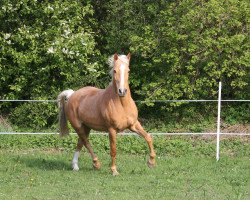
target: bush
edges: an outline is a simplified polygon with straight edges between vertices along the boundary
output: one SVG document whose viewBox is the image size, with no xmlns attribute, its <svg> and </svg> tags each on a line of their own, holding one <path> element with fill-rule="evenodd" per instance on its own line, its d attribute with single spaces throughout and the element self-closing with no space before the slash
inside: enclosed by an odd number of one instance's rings
<svg viewBox="0 0 250 200">
<path fill-rule="evenodd" d="M 55 99 L 60 91 L 71 88 L 76 89 L 88 85 L 104 87 L 110 82 L 106 60 L 112 53 L 132 53 L 130 83 L 133 98 L 137 100 L 146 100 L 146 106 L 154 106 L 148 100 L 183 99 L 217 99 L 218 81 L 223 81 L 223 99 L 249 98 L 250 76 L 250 56 L 249 51 L 250 41 L 248 24 L 249 20 L 249 0 L 218 0 L 144 1 L 118 0 L 100 1 L 73 1 L 1 0 L 0 5 L 0 77 L 1 99 Z M 1 114 L 10 115 L 11 121 L 23 127 L 38 129 L 43 126 L 50 127 L 55 119 L 55 113 L 53 107 L 35 106 L 31 110 L 31 106 L 13 103 L 0 103 Z M 192 117 L 197 109 L 178 103 L 172 103 L 166 106 L 161 105 L 151 109 L 147 107 L 141 112 L 147 116 L 149 109 L 154 119 L 162 109 L 174 115 L 173 119 L 183 119 L 193 122 Z M 231 124 L 234 120 L 249 121 L 240 109 L 230 109 L 233 120 L 224 115 Z M 211 110 L 209 106 L 205 110 L 200 106 L 200 115 L 210 115 Z M 178 107 L 182 108 L 177 112 L 171 112 Z M 195 130 L 201 130 L 201 128 L 191 127 Z M 236 116 L 239 111 L 240 118 Z M 168 118 L 172 119 L 169 113 Z"/>
<path fill-rule="evenodd" d="M 249 56 L 249 34 L 247 26 L 249 18 L 249 1 L 226 0 L 220 1 L 216 0 L 210 1 L 199 0 L 165 1 L 131 1 L 111 0 L 99 5 L 99 1 L 95 1 L 98 6 L 94 7 L 99 12 L 106 15 L 99 16 L 100 28 L 104 35 L 101 43 L 106 42 L 104 48 L 99 47 L 103 53 L 110 53 L 115 49 L 123 52 L 132 51 L 131 76 L 131 84 L 136 97 L 144 100 L 167 99 L 212 99 L 217 96 L 218 86 L 219 80 L 223 82 L 223 98 L 248 98 L 249 78 L 250 61 Z"/>
<path fill-rule="evenodd" d="M 238 123 L 245 124 L 249 123 L 250 119 L 250 111 L 249 113 L 250 108 L 250 104 L 248 103 L 244 103 L 240 102 L 240 104 L 238 103 L 231 103 L 226 105 L 223 109 L 222 116 L 225 120 L 225 122 L 229 123 L 230 124 L 236 124 Z"/>
<path fill-rule="evenodd" d="M 95 26 L 95 21 L 93 17 L 93 8 L 89 3 L 77 1 L 43 1 L 37 2 L 36 0 L 26 1 L 17 1 L 3 0 L 0 4 L 0 39 L 1 45 L 0 58 L 0 85 L 1 91 L 0 98 L 11 99 L 23 99 L 42 98 L 55 99 L 59 91 L 69 88 L 77 88 L 83 85 L 94 83 L 102 71 L 99 67 L 96 57 L 99 55 L 99 51 L 95 49 L 95 41 L 91 26 Z"/>
<path fill-rule="evenodd" d="M 30 131 L 39 132 L 46 129 L 52 130 L 56 130 L 56 128 L 58 117 L 58 109 L 56 104 L 48 103 L 24 103 L 14 109 L 9 117 L 10 121 L 17 127 L 15 131 Z"/>
</svg>

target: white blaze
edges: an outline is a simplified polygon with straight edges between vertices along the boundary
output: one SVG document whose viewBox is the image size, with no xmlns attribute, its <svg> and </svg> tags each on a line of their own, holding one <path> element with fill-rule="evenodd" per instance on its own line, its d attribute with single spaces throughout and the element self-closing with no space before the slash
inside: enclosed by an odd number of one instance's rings
<svg viewBox="0 0 250 200">
<path fill-rule="evenodd" d="M 120 67 L 120 88 L 122 88 L 123 90 L 125 83 L 125 78 L 124 80 L 125 76 L 125 70 L 126 66 L 123 64 L 121 64 Z"/>
</svg>

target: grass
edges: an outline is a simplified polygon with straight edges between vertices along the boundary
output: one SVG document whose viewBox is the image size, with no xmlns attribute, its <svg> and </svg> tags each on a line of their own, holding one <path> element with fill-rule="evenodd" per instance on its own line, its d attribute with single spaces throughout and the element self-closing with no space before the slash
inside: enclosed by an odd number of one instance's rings
<svg viewBox="0 0 250 200">
<path fill-rule="evenodd" d="M 107 153 L 99 153 L 99 157 L 102 164 L 101 170 L 97 171 L 92 169 L 90 157 L 85 153 L 81 155 L 79 164 L 80 168 L 80 172 L 72 172 L 70 165 L 71 159 L 73 155 L 73 151 L 60 151 L 52 149 L 30 149 L 22 150 L 0 149 L 0 199 L 23 199 L 27 200 L 32 199 L 40 200 L 45 199 L 94 199 L 98 200 L 127 199 L 218 199 L 249 199 L 249 194 L 250 164 L 249 157 L 243 156 L 236 157 L 228 156 L 223 156 L 219 162 L 215 161 L 214 157 L 198 156 L 192 155 L 175 157 L 173 156 L 161 156 L 157 158 L 157 167 L 153 169 L 146 168 L 146 155 L 118 154 L 117 164 L 120 174 L 117 178 L 112 176 L 109 167 L 110 158 Z"/>
</svg>

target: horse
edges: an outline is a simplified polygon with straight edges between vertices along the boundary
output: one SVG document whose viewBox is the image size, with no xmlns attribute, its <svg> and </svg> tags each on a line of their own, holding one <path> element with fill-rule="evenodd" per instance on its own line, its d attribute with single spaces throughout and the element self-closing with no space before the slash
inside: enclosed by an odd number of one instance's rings
<svg viewBox="0 0 250 200">
<path fill-rule="evenodd" d="M 109 64 L 111 69 L 110 73 L 112 76 L 112 80 L 106 89 L 100 89 L 88 86 L 75 91 L 71 90 L 66 90 L 60 93 L 57 98 L 59 109 L 59 117 L 60 135 L 65 136 L 69 134 L 68 124 L 68 120 L 78 135 L 78 141 L 72 162 L 72 166 L 73 170 L 78 171 L 79 169 L 78 162 L 79 154 L 84 144 L 91 156 L 93 161 L 93 167 L 96 169 L 100 169 L 101 165 L 96 155 L 93 150 L 88 138 L 91 130 L 103 131 L 108 132 L 110 145 L 111 167 L 112 176 L 115 176 L 119 174 L 116 166 L 116 141 L 117 133 L 127 129 L 131 130 L 144 138 L 148 145 L 150 152 L 149 158 L 147 163 L 148 167 L 152 168 L 156 165 L 155 158 L 156 154 L 154 150 L 152 136 L 145 131 L 138 120 L 138 110 L 135 103 L 132 98 L 128 80 L 129 78 L 129 66 L 131 57 L 130 53 L 126 55 L 119 55 L 116 53 L 111 57 L 109 59 Z"/>
</svg>

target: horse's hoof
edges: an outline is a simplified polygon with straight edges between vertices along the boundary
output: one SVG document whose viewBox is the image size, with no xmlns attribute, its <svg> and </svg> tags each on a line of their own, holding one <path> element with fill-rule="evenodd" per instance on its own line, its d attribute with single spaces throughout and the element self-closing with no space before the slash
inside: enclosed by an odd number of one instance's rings
<svg viewBox="0 0 250 200">
<path fill-rule="evenodd" d="M 72 167 L 73 171 L 79 171 L 79 168 L 77 164 L 72 164 Z"/>
<path fill-rule="evenodd" d="M 118 176 L 119 174 L 116 170 L 114 171 L 112 171 L 112 175 L 114 176 Z"/>
<path fill-rule="evenodd" d="M 155 161 L 150 161 L 150 159 L 147 163 L 148 167 L 150 168 L 154 168 L 155 166 Z"/>
<path fill-rule="evenodd" d="M 94 169 L 99 170 L 101 167 L 101 163 L 98 161 L 94 161 L 93 166 Z"/>
</svg>

